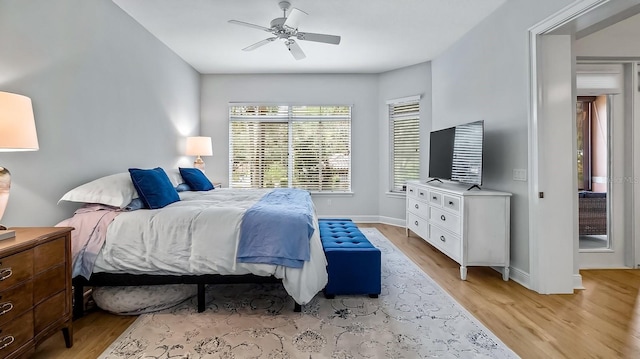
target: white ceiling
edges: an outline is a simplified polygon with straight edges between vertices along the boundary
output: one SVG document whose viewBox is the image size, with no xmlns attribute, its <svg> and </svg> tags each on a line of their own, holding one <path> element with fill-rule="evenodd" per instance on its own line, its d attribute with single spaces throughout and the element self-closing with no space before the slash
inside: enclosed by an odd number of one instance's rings
<svg viewBox="0 0 640 359">
<path fill-rule="evenodd" d="M 284 16 L 278 5 L 280 0 L 112 0 L 120 7 L 199 72 L 205 74 L 218 73 L 378 73 L 427 61 L 436 57 L 483 19 L 507 0 L 289 0 L 292 6 L 309 14 L 300 21 L 299 31 L 337 35 L 342 37 L 340 45 L 335 45 L 305 41 L 297 41 L 307 56 L 304 60 L 295 60 L 281 41 L 275 41 L 250 52 L 240 50 L 272 35 L 264 31 L 227 23 L 232 19 L 269 27 L 272 19 Z"/>
</svg>

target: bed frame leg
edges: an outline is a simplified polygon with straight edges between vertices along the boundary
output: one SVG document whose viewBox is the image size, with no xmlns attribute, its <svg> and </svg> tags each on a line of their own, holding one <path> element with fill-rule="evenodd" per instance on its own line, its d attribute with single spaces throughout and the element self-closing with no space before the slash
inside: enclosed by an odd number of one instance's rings
<svg viewBox="0 0 640 359">
<path fill-rule="evenodd" d="M 294 312 L 301 312 L 301 305 L 297 303 L 294 303 Z"/>
<path fill-rule="evenodd" d="M 81 318 L 84 314 L 84 286 L 79 283 L 75 283 L 73 286 L 73 320 Z"/>
<path fill-rule="evenodd" d="M 204 312 L 205 308 L 205 284 L 203 283 L 198 283 L 197 286 L 197 293 L 198 311 L 199 313 Z"/>
</svg>

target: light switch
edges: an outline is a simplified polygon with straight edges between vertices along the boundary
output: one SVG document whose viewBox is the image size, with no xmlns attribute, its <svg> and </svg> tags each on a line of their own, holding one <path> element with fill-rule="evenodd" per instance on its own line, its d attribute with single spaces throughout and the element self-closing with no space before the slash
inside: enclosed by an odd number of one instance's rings
<svg viewBox="0 0 640 359">
<path fill-rule="evenodd" d="M 526 169 L 513 169 L 513 180 L 516 181 L 526 181 L 527 179 L 527 173 Z"/>
</svg>

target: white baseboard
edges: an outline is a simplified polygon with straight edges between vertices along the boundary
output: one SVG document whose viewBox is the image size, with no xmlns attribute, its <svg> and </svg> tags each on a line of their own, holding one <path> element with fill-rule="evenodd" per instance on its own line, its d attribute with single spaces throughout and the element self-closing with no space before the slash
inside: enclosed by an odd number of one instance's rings
<svg viewBox="0 0 640 359">
<path fill-rule="evenodd" d="M 510 268 L 510 279 L 518 283 L 524 287 L 528 289 L 531 289 L 530 284 L 530 277 L 529 273 L 523 271 L 517 268 L 511 267 Z"/>
<path fill-rule="evenodd" d="M 403 219 L 399 219 L 390 217 L 380 216 L 374 216 L 352 215 L 322 215 L 318 218 L 347 218 L 351 220 L 356 223 L 378 223 L 396 226 L 404 228 L 406 221 Z"/>
<path fill-rule="evenodd" d="M 405 219 L 401 219 L 383 216 L 373 216 L 351 215 L 323 215 L 318 218 L 348 218 L 357 223 L 378 223 L 396 226 L 405 228 L 406 224 Z M 510 272 L 509 278 L 528 289 L 531 289 L 530 284 L 530 274 L 517 268 L 509 267 Z M 579 274 L 574 276 L 573 280 L 575 289 L 584 289 L 582 286 L 582 278 Z M 501 272 L 501 268 L 495 267 L 497 271 Z"/>
<path fill-rule="evenodd" d="M 582 290 L 586 289 L 583 285 L 582 280 L 582 276 L 579 274 L 574 274 L 573 277 L 573 288 L 575 289 Z"/>
</svg>

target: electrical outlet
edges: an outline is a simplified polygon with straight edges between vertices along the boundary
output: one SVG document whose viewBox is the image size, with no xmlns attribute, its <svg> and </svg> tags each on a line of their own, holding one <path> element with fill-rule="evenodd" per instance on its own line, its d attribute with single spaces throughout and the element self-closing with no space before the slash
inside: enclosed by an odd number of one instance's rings
<svg viewBox="0 0 640 359">
<path fill-rule="evenodd" d="M 516 181 L 526 181 L 527 179 L 527 173 L 526 169 L 513 169 L 513 180 Z"/>
</svg>

